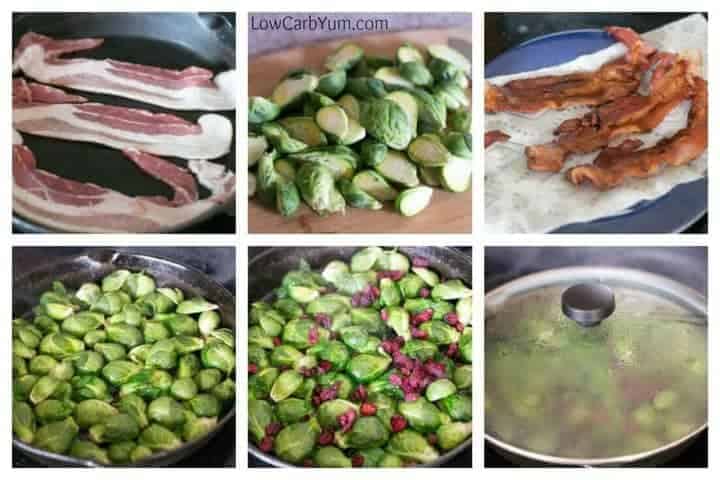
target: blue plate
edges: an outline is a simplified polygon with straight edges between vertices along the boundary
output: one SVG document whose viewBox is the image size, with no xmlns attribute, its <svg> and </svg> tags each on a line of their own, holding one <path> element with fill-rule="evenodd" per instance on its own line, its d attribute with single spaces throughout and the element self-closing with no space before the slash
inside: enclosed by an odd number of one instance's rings
<svg viewBox="0 0 720 480">
<path fill-rule="evenodd" d="M 591 222 L 569 224 L 556 229 L 553 233 L 659 233 L 682 232 L 702 217 L 707 212 L 707 177 L 699 180 L 677 186 L 665 195 L 655 200 L 641 202 L 631 207 L 627 213 L 621 215 L 599 219 Z M 574 59 L 581 55 L 595 52 L 613 44 L 615 40 L 603 31 L 594 29 L 561 32 L 539 37 L 526 42 L 502 54 L 485 66 L 485 77 L 512 74 L 557 65 Z"/>
</svg>

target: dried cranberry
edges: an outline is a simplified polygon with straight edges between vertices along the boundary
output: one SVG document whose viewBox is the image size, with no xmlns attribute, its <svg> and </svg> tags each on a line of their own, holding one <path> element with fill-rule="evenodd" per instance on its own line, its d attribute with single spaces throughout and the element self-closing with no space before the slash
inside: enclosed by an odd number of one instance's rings
<svg viewBox="0 0 720 480">
<path fill-rule="evenodd" d="M 330 328 L 332 321 L 331 317 L 329 315 L 322 313 L 319 313 L 315 314 L 315 322 L 319 325 L 325 328 Z"/>
<path fill-rule="evenodd" d="M 430 375 L 434 377 L 439 378 L 445 377 L 445 365 L 439 362 L 435 362 L 431 360 L 425 361 L 424 367 L 425 371 Z"/>
<path fill-rule="evenodd" d="M 265 427 L 265 432 L 267 436 L 274 436 L 281 430 L 282 426 L 279 422 L 272 422 Z"/>
<path fill-rule="evenodd" d="M 347 411 L 339 415 L 337 419 L 341 430 L 344 433 L 351 429 L 357 417 L 357 412 L 353 409 L 348 409 Z"/>
<path fill-rule="evenodd" d="M 393 341 L 399 349 L 403 347 L 405 343 L 405 339 L 404 338 L 400 336 L 396 336 Z"/>
<path fill-rule="evenodd" d="M 317 374 L 317 370 L 316 368 L 308 367 L 300 367 L 299 372 L 300 373 L 305 377 L 312 377 L 316 375 Z"/>
<path fill-rule="evenodd" d="M 369 290 L 369 291 L 373 297 L 376 297 L 373 300 L 378 298 L 379 297 L 381 293 L 379 288 L 378 287 L 374 285 L 370 285 Z"/>
<path fill-rule="evenodd" d="M 459 318 L 457 314 L 453 312 L 451 312 L 446 314 L 444 318 L 446 322 L 447 323 L 452 326 L 454 326 L 459 322 Z"/>
<path fill-rule="evenodd" d="M 281 345 L 282 345 L 282 341 L 280 337 L 273 337 L 273 344 L 276 348 L 277 347 Z"/>
<path fill-rule="evenodd" d="M 425 268 L 430 266 L 430 261 L 426 257 L 418 256 L 413 256 L 411 262 L 412 262 L 412 266 L 416 267 Z"/>
<path fill-rule="evenodd" d="M 267 436 L 263 437 L 259 445 L 260 450 L 266 453 L 271 452 L 273 449 L 273 445 L 274 441 L 273 437 L 265 435 Z"/>
<path fill-rule="evenodd" d="M 428 288 L 424 287 L 422 288 L 421 288 L 419 292 L 419 296 L 422 298 L 426 298 L 430 296 L 431 292 Z"/>
<path fill-rule="evenodd" d="M 330 370 L 332 369 L 332 363 L 326 360 L 322 360 L 318 362 L 317 370 L 318 370 L 322 373 L 326 373 Z"/>
<path fill-rule="evenodd" d="M 389 314 L 387 310 L 386 309 L 382 309 L 380 312 L 380 316 L 382 320 L 386 322 L 388 320 L 389 316 Z"/>
<path fill-rule="evenodd" d="M 397 433 L 403 430 L 407 427 L 407 423 L 406 419 L 402 416 L 398 414 L 392 416 L 390 422 L 391 428 L 394 433 Z"/>
<path fill-rule="evenodd" d="M 381 346 L 384 351 L 388 354 L 391 355 L 397 351 L 397 347 L 395 343 L 389 340 L 385 340 L 381 342 Z"/>
<path fill-rule="evenodd" d="M 253 374 L 257 373 L 258 369 L 258 367 L 257 365 L 253 363 L 249 363 L 248 366 L 248 372 L 249 374 Z"/>
<path fill-rule="evenodd" d="M 411 317 L 411 323 L 416 326 L 431 320 L 434 313 L 433 309 L 428 308 L 416 314 Z"/>
<path fill-rule="evenodd" d="M 394 385 L 399 386 L 402 382 L 402 380 L 400 376 L 396 374 L 390 374 L 388 378 L 389 382 Z"/>
<path fill-rule="evenodd" d="M 357 402 L 364 402 L 367 398 L 367 392 L 366 388 L 362 385 L 360 385 L 352 392 L 351 396 L 352 400 L 353 400 Z"/>
<path fill-rule="evenodd" d="M 361 454 L 356 454 L 352 456 L 351 461 L 353 467 L 361 467 L 364 463 L 364 458 Z"/>
<path fill-rule="evenodd" d="M 448 357 L 452 358 L 456 356 L 458 352 L 458 344 L 456 343 L 451 343 L 448 347 L 446 353 Z"/>
<path fill-rule="evenodd" d="M 328 430 L 323 430 L 319 437 L 318 438 L 318 444 L 323 445 L 323 446 L 330 445 L 334 443 L 334 434 L 332 431 Z"/>
<path fill-rule="evenodd" d="M 377 407 L 374 404 L 370 403 L 363 403 L 360 407 L 360 411 L 361 415 L 366 416 L 371 416 L 375 415 L 377 411 Z"/>
<path fill-rule="evenodd" d="M 416 328 L 413 327 L 411 332 L 412 332 L 413 339 L 414 338 L 420 339 L 424 339 L 428 338 L 428 332 L 425 331 L 420 329 Z"/>
<path fill-rule="evenodd" d="M 461 333 L 463 332 L 465 327 L 464 326 L 462 323 L 459 322 L 454 326 L 457 331 Z"/>
<path fill-rule="evenodd" d="M 436 434 L 434 433 L 429 433 L 427 436 L 427 441 L 432 445 L 438 444 L 437 443 L 438 439 Z"/>
<path fill-rule="evenodd" d="M 308 332 L 308 342 L 312 345 L 316 344 L 318 341 L 319 337 L 318 328 L 315 326 L 311 326 Z"/>
<path fill-rule="evenodd" d="M 405 401 L 410 402 L 418 400 L 419 396 L 420 395 L 414 392 L 406 392 L 404 396 Z"/>
</svg>

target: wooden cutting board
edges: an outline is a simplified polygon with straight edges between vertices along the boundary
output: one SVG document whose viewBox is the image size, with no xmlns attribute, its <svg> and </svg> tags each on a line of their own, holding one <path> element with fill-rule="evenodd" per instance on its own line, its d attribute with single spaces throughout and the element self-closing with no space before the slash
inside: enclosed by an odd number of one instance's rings
<svg viewBox="0 0 720 480">
<path fill-rule="evenodd" d="M 383 211 L 373 211 L 348 207 L 345 215 L 319 216 L 304 204 L 295 216 L 286 218 L 254 199 L 248 200 L 249 233 L 472 233 L 472 191 L 457 194 L 435 189 L 429 207 L 415 217 L 404 217 L 396 213 L 392 202 L 386 202 Z M 277 82 L 290 70 L 307 66 L 321 73 L 325 58 L 346 40 L 318 43 L 250 58 L 248 70 L 249 96 L 268 96 Z M 471 32 L 464 30 L 428 30 L 353 37 L 352 41 L 362 46 L 368 54 L 393 57 L 397 48 L 406 42 L 422 46 L 437 43 L 447 43 L 450 38 L 456 38 L 471 42 Z"/>
</svg>

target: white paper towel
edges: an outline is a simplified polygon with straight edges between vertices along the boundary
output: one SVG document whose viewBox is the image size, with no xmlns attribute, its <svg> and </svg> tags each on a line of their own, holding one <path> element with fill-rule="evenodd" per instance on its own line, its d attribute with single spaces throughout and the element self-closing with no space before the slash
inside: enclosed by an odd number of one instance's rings
<svg viewBox="0 0 720 480">
<path fill-rule="evenodd" d="M 524 153 L 525 146 L 550 142 L 554 139 L 553 131 L 563 120 L 579 117 L 590 110 L 586 107 L 574 107 L 561 111 L 548 111 L 538 115 L 529 116 L 505 113 L 485 115 L 485 131 L 500 130 L 511 136 L 510 142 L 495 144 L 485 151 L 485 213 L 486 233 L 543 233 L 570 223 L 581 222 L 620 214 L 640 201 L 658 198 L 680 184 L 703 178 L 707 170 L 707 152 L 688 166 L 666 168 L 655 177 L 627 181 L 619 187 L 602 193 L 587 185 L 578 188 L 565 179 L 564 172 L 552 174 L 528 170 Z M 702 15 L 693 15 L 642 35 L 660 50 L 680 53 L 689 50 L 701 52 L 704 67 L 707 63 L 707 22 Z M 605 63 L 624 54 L 627 48 L 619 43 L 600 51 L 579 57 L 568 63 L 538 70 L 488 79 L 491 83 L 502 84 L 514 79 L 595 70 Z M 643 147 L 651 146 L 685 127 L 690 103 L 684 102 L 669 114 L 652 133 L 632 136 L 643 140 Z M 591 163 L 597 153 L 574 155 L 566 162 L 565 169 L 581 164 Z"/>
</svg>

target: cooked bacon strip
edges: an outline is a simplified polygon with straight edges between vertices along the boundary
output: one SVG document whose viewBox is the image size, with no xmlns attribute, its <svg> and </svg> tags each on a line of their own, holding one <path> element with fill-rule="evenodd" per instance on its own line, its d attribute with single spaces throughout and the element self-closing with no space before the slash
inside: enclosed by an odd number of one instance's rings
<svg viewBox="0 0 720 480">
<path fill-rule="evenodd" d="M 486 82 L 485 87 L 485 111 L 491 113 L 504 112 L 534 113 L 549 109 L 562 109 L 577 105 L 600 105 L 614 99 L 628 95 L 635 91 L 640 84 L 643 73 L 649 67 L 651 56 L 655 53 L 655 49 L 649 45 L 633 30 L 619 27 L 608 27 L 605 31 L 627 46 L 628 51 L 625 57 L 607 63 L 594 72 L 584 72 L 553 76 L 544 76 L 510 81 L 506 85 L 499 86 Z"/>
<path fill-rule="evenodd" d="M 23 99 L 32 98 L 32 91 L 39 89 L 38 84 L 23 84 L 19 82 L 13 86 L 18 88 L 18 94 L 14 90 L 13 126 L 17 131 L 48 137 L 96 143 L 119 149 L 135 149 L 162 156 L 173 156 L 189 159 L 207 159 L 219 157 L 229 152 L 233 132 L 231 122 L 225 117 L 215 114 L 202 115 L 196 124 L 171 114 L 155 113 L 144 110 L 90 103 L 75 104 L 67 103 L 24 103 Z M 42 98 L 47 101 L 66 101 L 67 96 L 61 96 L 59 89 Z M 25 88 L 32 90 L 29 98 Z"/>
<path fill-rule="evenodd" d="M 708 141 L 707 122 L 707 82 L 699 77 L 694 80 L 696 86 L 692 97 L 693 103 L 688 116 L 688 125 L 670 138 L 663 140 L 654 146 L 640 150 L 641 142 L 637 140 L 627 140 L 617 147 L 605 149 L 595 160 L 593 165 L 582 165 L 568 170 L 567 177 L 573 184 L 578 185 L 589 181 L 596 189 L 605 190 L 616 187 L 629 178 L 645 178 L 658 174 L 666 165 L 677 166 L 688 164 L 700 156 L 707 148 Z"/>
<path fill-rule="evenodd" d="M 103 39 L 91 38 L 68 40 L 57 40 L 37 33 L 29 32 L 22 36 L 14 53 L 13 71 L 22 70 L 27 76 L 44 83 L 72 88 L 78 90 L 116 95 L 176 110 L 231 110 L 235 108 L 235 70 L 219 73 L 213 80 L 213 72 L 207 69 L 191 66 L 180 71 L 107 59 L 99 60 L 84 58 L 63 59 L 61 55 L 95 48 L 103 44 Z"/>
<path fill-rule="evenodd" d="M 510 136 L 499 130 L 494 130 L 485 132 L 484 139 L 485 148 L 489 147 L 493 144 L 497 142 L 504 142 L 510 139 Z"/>
<path fill-rule="evenodd" d="M 127 155 L 148 173 L 166 182 L 174 188 L 175 194 L 172 200 L 157 196 L 143 197 L 132 197 L 107 188 L 63 178 L 38 168 L 33 153 L 25 145 L 13 145 L 13 208 L 19 214 L 50 227 L 68 231 L 99 232 L 117 231 L 130 232 L 165 231 L 179 228 L 190 219 L 209 214 L 217 205 L 227 204 L 234 194 L 235 176 L 219 165 L 203 160 L 191 160 L 188 165 L 193 172 L 199 172 L 209 169 L 223 171 L 211 178 L 213 184 L 206 184 L 212 193 L 209 198 L 198 200 L 196 186 L 189 186 L 188 177 L 193 178 L 190 174 L 162 159 L 137 151 L 125 151 Z M 209 181 L 206 175 L 204 181 Z"/>
<path fill-rule="evenodd" d="M 670 111 L 692 94 L 693 80 L 697 70 L 697 59 L 663 53 L 656 56 L 657 62 L 651 78 L 649 95 L 635 94 L 620 98 L 599 107 L 582 117 L 565 121 L 556 129 L 557 139 L 549 144 L 528 146 L 525 151 L 528 161 L 528 168 L 533 170 L 555 172 L 560 171 L 568 155 L 589 153 L 604 148 L 615 138 L 625 135 L 650 131 L 659 125 Z"/>
</svg>

